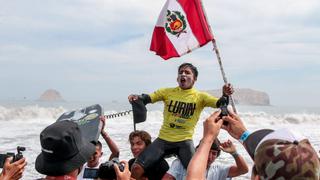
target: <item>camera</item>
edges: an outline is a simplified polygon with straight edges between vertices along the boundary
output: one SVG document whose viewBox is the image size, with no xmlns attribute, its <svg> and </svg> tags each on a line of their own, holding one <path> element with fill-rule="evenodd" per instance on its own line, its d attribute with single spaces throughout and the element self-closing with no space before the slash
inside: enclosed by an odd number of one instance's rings
<svg viewBox="0 0 320 180">
<path fill-rule="evenodd" d="M 217 104 L 217 108 L 218 106 L 221 110 L 221 112 L 219 116 L 221 119 L 223 116 L 227 116 L 229 114 L 228 110 L 229 98 L 229 97 L 224 95 L 218 100 Z M 227 121 L 223 121 L 223 125 L 228 125 L 228 122 Z"/>
<path fill-rule="evenodd" d="M 116 174 L 114 168 L 114 164 L 117 164 L 121 172 L 122 171 L 124 170 L 124 164 L 120 163 L 118 158 L 114 158 L 111 160 L 101 164 L 99 167 L 99 169 L 95 169 L 85 168 L 83 178 L 90 178 L 94 179 L 98 178 L 105 179 L 116 179 Z"/>
<path fill-rule="evenodd" d="M 0 168 L 3 168 L 5 161 L 8 157 L 13 157 L 12 161 L 10 162 L 12 163 L 17 161 L 23 158 L 23 156 L 22 151 L 26 151 L 24 150 L 27 148 L 19 146 L 17 148 L 17 154 L 10 152 L 5 153 L 7 154 L 0 154 Z"/>
<path fill-rule="evenodd" d="M 99 168 L 98 175 L 99 178 L 104 179 L 116 179 L 116 174 L 114 168 L 114 164 L 117 164 L 120 170 L 120 171 L 124 171 L 124 164 L 120 163 L 118 158 L 114 158 L 111 160 L 101 164 Z"/>
</svg>

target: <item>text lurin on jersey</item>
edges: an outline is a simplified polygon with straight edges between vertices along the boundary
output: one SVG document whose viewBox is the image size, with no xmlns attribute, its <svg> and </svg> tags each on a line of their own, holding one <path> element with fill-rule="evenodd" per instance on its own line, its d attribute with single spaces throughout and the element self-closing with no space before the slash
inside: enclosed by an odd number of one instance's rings
<svg viewBox="0 0 320 180">
<path fill-rule="evenodd" d="M 171 100 L 168 107 L 168 111 L 172 113 L 179 114 L 181 118 L 188 118 L 193 115 L 196 107 L 196 104 L 194 103 L 188 103 L 184 102 L 176 101 Z"/>
</svg>

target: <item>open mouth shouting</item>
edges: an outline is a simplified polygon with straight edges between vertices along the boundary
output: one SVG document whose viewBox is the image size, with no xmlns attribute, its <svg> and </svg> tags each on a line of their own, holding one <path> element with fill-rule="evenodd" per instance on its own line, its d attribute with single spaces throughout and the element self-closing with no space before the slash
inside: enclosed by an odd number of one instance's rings
<svg viewBox="0 0 320 180">
<path fill-rule="evenodd" d="M 180 88 L 186 90 L 184 89 L 189 89 L 193 87 L 195 80 L 196 80 L 192 71 L 190 68 L 191 67 L 183 67 L 185 68 L 181 68 L 178 72 L 178 76 L 177 80 Z"/>
<path fill-rule="evenodd" d="M 186 77 L 182 77 L 181 76 L 180 81 L 181 84 L 185 84 L 187 80 L 186 81 Z"/>
<path fill-rule="evenodd" d="M 183 75 L 179 74 L 178 77 L 178 83 L 180 88 L 186 90 L 184 89 L 188 89 L 192 88 L 195 81 L 193 75 L 191 74 L 186 75 L 182 74 Z"/>
</svg>

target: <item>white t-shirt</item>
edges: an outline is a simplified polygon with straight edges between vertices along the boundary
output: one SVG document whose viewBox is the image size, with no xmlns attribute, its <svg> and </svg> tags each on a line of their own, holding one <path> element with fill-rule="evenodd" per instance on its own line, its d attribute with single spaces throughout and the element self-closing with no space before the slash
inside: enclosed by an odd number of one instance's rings
<svg viewBox="0 0 320 180">
<path fill-rule="evenodd" d="M 225 166 L 221 165 L 211 164 L 208 171 L 206 171 L 206 179 L 209 180 L 223 180 L 230 179 L 232 178 L 227 178 L 229 172 L 230 166 Z M 185 180 L 186 174 L 186 168 L 185 170 L 180 160 L 179 159 L 175 159 L 172 163 L 169 170 L 168 169 L 167 173 L 173 176 L 177 180 Z"/>
<path fill-rule="evenodd" d="M 81 171 L 77 177 L 77 180 L 95 180 L 92 178 L 83 178 L 85 169 L 87 168 L 88 169 L 94 169 L 98 170 L 101 163 L 100 160 L 98 164 L 98 165 L 92 168 L 93 167 L 88 167 L 87 163 L 84 164 L 81 170 Z"/>
</svg>

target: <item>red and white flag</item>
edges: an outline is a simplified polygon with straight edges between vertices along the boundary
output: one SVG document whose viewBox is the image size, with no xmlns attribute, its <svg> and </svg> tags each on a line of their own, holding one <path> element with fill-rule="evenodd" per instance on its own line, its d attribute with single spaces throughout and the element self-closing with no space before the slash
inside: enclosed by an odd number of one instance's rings
<svg viewBox="0 0 320 180">
<path fill-rule="evenodd" d="M 190 52 L 195 49 L 200 47 L 213 40 L 213 36 L 205 16 L 204 10 L 202 7 L 201 0 L 167 0 L 167 1 L 162 10 L 157 21 L 153 34 L 150 49 L 151 51 L 155 51 L 157 55 L 161 56 L 162 58 L 166 60 L 173 57 L 179 57 L 185 54 Z"/>
</svg>

